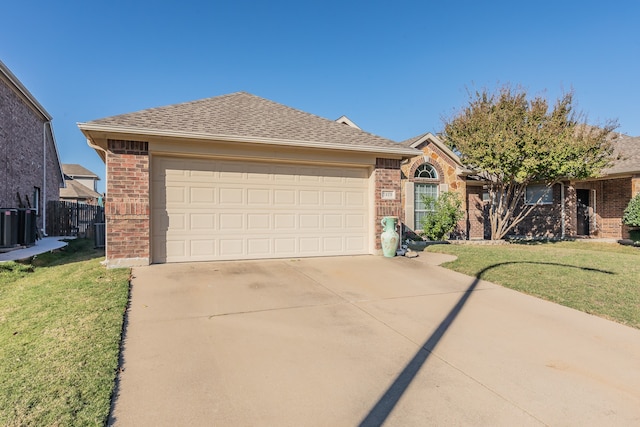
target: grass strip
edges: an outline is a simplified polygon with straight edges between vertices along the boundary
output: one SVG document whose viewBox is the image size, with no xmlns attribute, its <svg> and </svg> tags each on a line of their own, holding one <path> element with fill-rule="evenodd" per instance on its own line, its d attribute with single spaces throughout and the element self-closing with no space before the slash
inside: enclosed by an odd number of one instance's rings
<svg viewBox="0 0 640 427">
<path fill-rule="evenodd" d="M 446 268 L 489 281 L 506 287 L 640 329 L 640 249 L 616 244 L 574 241 L 568 242 L 497 245 L 436 245 L 428 247 L 428 251 L 457 255 L 457 260 L 442 265 Z"/>
<path fill-rule="evenodd" d="M 0 426 L 43 425 L 52 426 L 105 425 L 109 412 L 111 395 L 117 370 L 122 327 L 129 291 L 129 269 L 108 270 L 99 263 L 104 257 L 104 251 L 94 249 L 91 240 L 80 239 L 72 241 L 62 250 L 40 255 L 25 263 L 9 262 L 0 264 Z"/>
</svg>

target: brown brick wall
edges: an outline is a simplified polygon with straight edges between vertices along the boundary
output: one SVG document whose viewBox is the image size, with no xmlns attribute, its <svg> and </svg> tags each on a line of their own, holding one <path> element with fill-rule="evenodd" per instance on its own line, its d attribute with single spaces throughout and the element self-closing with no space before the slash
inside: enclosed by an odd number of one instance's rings
<svg viewBox="0 0 640 427">
<path fill-rule="evenodd" d="M 107 194 L 105 202 L 105 213 L 107 226 L 106 245 L 106 253 L 107 261 L 112 263 L 119 259 L 139 259 L 142 264 L 150 262 L 150 215 L 149 200 L 150 188 L 148 142 L 135 141 L 109 140 L 106 161 L 107 177 Z"/>
<path fill-rule="evenodd" d="M 488 219 L 486 216 L 486 204 L 482 200 L 483 189 L 482 186 L 467 186 L 467 205 L 468 207 L 466 221 L 466 227 L 469 239 L 484 239 L 490 237 L 490 233 L 485 232 L 488 226 Z"/>
<path fill-rule="evenodd" d="M 562 232 L 561 221 L 562 215 L 561 184 L 556 184 L 553 188 L 553 203 L 548 205 L 537 205 L 525 219 L 513 228 L 507 235 L 538 237 L 562 237 Z M 523 205 L 523 208 L 528 208 Z"/>
<path fill-rule="evenodd" d="M 42 228 L 42 211 L 46 206 L 48 200 L 59 200 L 59 188 L 62 181 L 59 163 L 50 133 L 44 126 L 45 120 L 42 115 L 33 110 L 26 102 L 13 91 L 4 80 L 0 79 L 0 208 L 15 208 L 19 207 L 18 193 L 24 205 L 28 196 L 31 207 L 35 206 L 33 196 L 35 187 L 40 188 L 41 196 L 39 202 L 41 210 L 37 219 L 38 228 Z M 43 173 L 43 134 L 47 137 L 46 151 L 47 167 L 47 174 L 46 195 Z"/>
<path fill-rule="evenodd" d="M 596 217 L 598 222 L 597 237 L 622 239 L 621 238 L 629 238 L 629 228 L 622 224 L 622 219 L 623 213 L 629 202 L 632 196 L 632 182 L 631 178 L 622 178 L 620 179 L 608 180 L 600 181 L 596 186 L 597 203 L 596 206 Z"/>
<path fill-rule="evenodd" d="M 376 213 L 375 224 L 375 249 L 381 249 L 380 235 L 382 231 L 381 219 L 386 216 L 395 216 L 399 218 L 403 218 L 403 214 L 401 200 L 401 179 L 400 160 L 379 158 L 376 159 L 375 180 L 375 209 Z M 382 190 L 391 190 L 395 191 L 396 196 L 395 200 L 382 200 Z"/>
<path fill-rule="evenodd" d="M 573 182 L 565 186 L 565 237 L 577 237 L 577 190 L 590 190 L 590 214 L 592 218 L 589 229 L 589 236 L 600 238 L 614 238 L 618 239 L 628 237 L 628 228 L 622 224 L 622 215 L 631 197 L 632 191 L 632 178 L 621 178 L 608 180 L 577 182 Z M 543 205 L 535 208 L 530 217 L 519 224 L 511 234 L 541 237 L 560 237 L 562 213 L 560 183 L 554 186 L 554 200 L 553 205 Z"/>
</svg>

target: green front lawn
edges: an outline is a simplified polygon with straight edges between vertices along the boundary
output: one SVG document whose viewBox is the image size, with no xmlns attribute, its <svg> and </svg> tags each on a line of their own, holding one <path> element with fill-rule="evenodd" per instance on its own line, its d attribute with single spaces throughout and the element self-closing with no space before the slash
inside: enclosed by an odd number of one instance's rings
<svg viewBox="0 0 640 427">
<path fill-rule="evenodd" d="M 438 252 L 456 255 L 459 259 L 442 265 L 447 268 L 573 308 L 619 322 L 640 329 L 640 249 L 616 244 L 584 242 L 559 242 L 553 243 L 495 245 L 435 245 L 428 248 L 428 252 Z"/>
<path fill-rule="evenodd" d="M 28 264 L 0 263 L 0 426 L 38 425 L 104 425 L 107 420 L 117 367 L 123 318 L 128 299 L 129 269 L 107 270 L 100 264 L 105 252 L 93 249 L 92 240 L 75 240 L 64 250 L 38 256 Z"/>
</svg>

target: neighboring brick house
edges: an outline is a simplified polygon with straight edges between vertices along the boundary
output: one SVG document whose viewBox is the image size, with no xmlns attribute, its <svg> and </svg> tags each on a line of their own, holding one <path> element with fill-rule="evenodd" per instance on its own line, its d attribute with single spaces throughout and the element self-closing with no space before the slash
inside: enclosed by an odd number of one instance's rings
<svg viewBox="0 0 640 427">
<path fill-rule="evenodd" d="M 42 230 L 46 228 L 47 202 L 51 200 L 58 200 L 60 187 L 63 186 L 63 176 L 57 148 L 51 124 L 52 118 L 10 70 L 0 60 L 0 208 L 20 208 L 31 207 L 37 209 L 37 226 Z"/>
<path fill-rule="evenodd" d="M 401 186 L 401 162 L 420 153 L 415 149 L 363 131 L 343 116 L 335 122 L 243 92 L 226 95 L 130 113 L 79 124 L 89 143 L 106 162 L 106 258 L 109 266 L 190 261 L 368 254 L 380 252 L 381 217 L 402 215 Z"/>
<path fill-rule="evenodd" d="M 630 229 L 622 224 L 623 213 L 631 198 L 640 192 L 640 138 L 621 135 L 614 142 L 615 154 L 618 158 L 611 167 L 603 171 L 600 177 L 586 180 L 566 181 L 556 184 L 540 201 L 531 214 L 509 232 L 509 236 L 560 238 L 567 237 L 628 238 Z M 487 194 L 484 183 L 463 166 L 458 156 L 450 150 L 434 134 L 428 133 L 401 143 L 406 146 L 419 149 L 424 153 L 407 161 L 402 165 L 403 177 L 404 220 L 409 229 L 420 230 L 419 219 L 426 211 L 420 199 L 420 194 L 438 195 L 443 191 L 449 190 L 458 192 L 464 201 L 465 218 L 458 226 L 452 237 L 468 239 L 490 239 L 487 214 Z M 527 190 L 522 204 L 537 201 L 544 190 L 542 186 L 531 185 Z"/>
<path fill-rule="evenodd" d="M 514 235 L 557 237 L 588 237 L 621 239 L 629 237 L 629 228 L 622 223 L 623 212 L 631 199 L 640 192 L 640 137 L 632 137 L 620 134 L 614 141 L 614 153 L 618 158 L 610 168 L 603 170 L 599 178 L 563 182 L 554 186 L 553 191 L 534 212 L 532 216 L 515 228 Z"/>
<path fill-rule="evenodd" d="M 95 174 L 89 170 L 78 164 L 63 164 L 62 166 L 65 179 L 65 188 L 60 188 L 60 200 L 65 201 L 69 201 L 97 205 L 101 196 L 97 191 L 97 181 L 101 179 Z"/>
</svg>

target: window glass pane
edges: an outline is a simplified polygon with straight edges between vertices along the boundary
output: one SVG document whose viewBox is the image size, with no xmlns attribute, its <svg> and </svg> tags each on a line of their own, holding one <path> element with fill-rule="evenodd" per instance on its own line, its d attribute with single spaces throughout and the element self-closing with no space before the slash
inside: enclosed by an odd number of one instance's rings
<svg viewBox="0 0 640 427">
<path fill-rule="evenodd" d="M 529 185 L 525 191 L 525 204 L 551 204 L 553 201 L 553 193 L 551 188 L 548 188 L 544 185 Z"/>
<path fill-rule="evenodd" d="M 422 197 L 424 195 L 434 197 L 438 197 L 438 187 L 436 184 L 432 184 L 414 183 L 414 221 L 415 219 L 414 229 L 418 230 L 422 229 L 421 220 L 429 211 L 428 207 L 424 203 Z"/>
<path fill-rule="evenodd" d="M 421 178 L 437 179 L 438 177 L 437 173 L 434 167 L 428 163 L 424 163 L 417 168 L 414 177 Z"/>
</svg>

